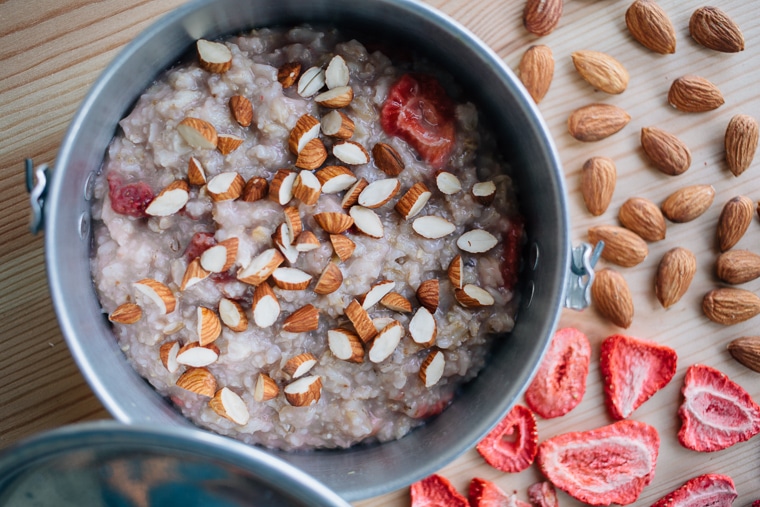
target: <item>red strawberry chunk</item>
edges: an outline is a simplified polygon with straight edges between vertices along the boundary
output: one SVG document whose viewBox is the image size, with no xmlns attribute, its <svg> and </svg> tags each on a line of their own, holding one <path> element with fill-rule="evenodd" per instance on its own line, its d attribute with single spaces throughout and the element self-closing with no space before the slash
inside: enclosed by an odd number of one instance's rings
<svg viewBox="0 0 760 507">
<path fill-rule="evenodd" d="M 600 368 L 604 381 L 604 387 L 607 406 L 614 419 L 623 419 L 629 417 L 633 411 L 670 382 L 676 372 L 677 354 L 673 349 L 654 342 L 618 334 L 607 337 L 601 344 Z"/>
<path fill-rule="evenodd" d="M 724 449 L 749 439 L 760 432 L 760 408 L 743 388 L 731 380 L 723 373 L 709 366 L 697 364 L 687 369 L 682 390 L 684 400 L 678 411 L 682 424 L 678 434 L 679 442 L 688 449 L 703 452 L 710 452 Z"/>
<path fill-rule="evenodd" d="M 731 477 L 717 474 L 704 474 L 691 479 L 674 491 L 654 503 L 651 507 L 730 507 L 738 495 Z"/>
<path fill-rule="evenodd" d="M 411 485 L 411 507 L 468 507 L 468 502 L 466 498 L 460 494 L 446 478 L 436 474 L 434 474 Z"/>
<path fill-rule="evenodd" d="M 527 468 L 533 463 L 537 450 L 538 437 L 536 420 L 534 414 L 526 407 L 516 404 L 507 415 L 482 441 L 478 443 L 476 449 L 490 466 L 502 471 L 512 473 L 519 472 Z"/>
<path fill-rule="evenodd" d="M 644 487 L 653 480 L 659 448 L 659 436 L 655 428 L 644 423 L 630 420 L 624 420 L 603 427 L 587 431 L 566 433 L 546 440 L 539 445 L 537 462 L 542 472 L 554 485 L 579 501 L 594 505 L 608 505 L 612 503 L 626 505 L 636 501 Z"/>
<path fill-rule="evenodd" d="M 436 169 L 443 167 L 447 162 L 455 144 L 455 105 L 435 78 L 425 74 L 405 74 L 392 86 L 381 111 L 381 123 L 384 130 L 388 135 L 400 137 L 416 150 L 423 160 Z"/>
<path fill-rule="evenodd" d="M 760 499 L 753 501 L 751 507 L 760 507 Z"/>
<path fill-rule="evenodd" d="M 585 334 L 574 328 L 565 328 L 557 331 L 554 336 L 547 352 L 534 378 L 525 393 L 525 400 L 528 406 L 537 414 L 547 419 L 561 416 L 567 413 L 580 403 L 585 393 L 587 376 L 589 368 L 591 351 L 590 344 Z"/>
<path fill-rule="evenodd" d="M 534 507 L 559 507 L 559 504 L 555 489 L 552 483 L 545 481 L 533 484 L 528 489 L 529 500 Z"/>
<path fill-rule="evenodd" d="M 514 288 L 518 280 L 521 255 L 520 255 L 523 243 L 524 223 L 523 218 L 519 217 L 510 221 L 510 226 L 503 236 L 503 249 L 504 259 L 501 265 L 501 272 L 504 283 L 504 287 L 510 290 Z"/>
<path fill-rule="evenodd" d="M 109 195 L 112 210 L 117 213 L 138 218 L 148 217 L 145 211 L 147 207 L 154 198 L 153 192 L 150 186 L 144 182 L 140 182 L 125 184 L 121 178 L 114 173 L 110 173 L 107 178 L 109 186 Z"/>
<path fill-rule="evenodd" d="M 502 490 L 499 486 L 492 482 L 481 478 L 476 477 L 471 480 L 469 488 L 468 497 L 471 507 L 531 507 L 528 503 L 518 500 L 515 495 L 509 495 Z"/>
</svg>

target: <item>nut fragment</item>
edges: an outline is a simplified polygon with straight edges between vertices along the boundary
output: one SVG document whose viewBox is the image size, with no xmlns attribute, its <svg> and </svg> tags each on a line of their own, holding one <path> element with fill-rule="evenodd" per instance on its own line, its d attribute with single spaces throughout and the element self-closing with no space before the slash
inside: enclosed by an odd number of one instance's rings
<svg viewBox="0 0 760 507">
<path fill-rule="evenodd" d="M 492 306 L 495 301 L 492 295 L 486 290 L 473 284 L 466 284 L 460 289 L 455 289 L 454 292 L 456 300 L 464 307 L 469 308 L 476 308 L 484 306 Z"/>
<path fill-rule="evenodd" d="M 296 238 L 303 230 L 303 225 L 298 208 L 294 206 L 286 206 L 283 210 L 285 216 L 285 220 L 288 242 L 291 244 L 295 242 Z"/>
<path fill-rule="evenodd" d="M 252 105 L 249 99 L 241 95 L 235 95 L 230 97 L 228 105 L 229 105 L 230 111 L 233 117 L 238 124 L 243 127 L 247 127 L 251 125 L 253 118 L 253 110 Z"/>
<path fill-rule="evenodd" d="M 466 232 L 457 239 L 457 246 L 463 251 L 471 253 L 484 253 L 490 250 L 498 244 L 498 239 L 488 232 L 482 229 L 473 229 Z"/>
<path fill-rule="evenodd" d="M 322 133 L 327 136 L 345 140 L 352 137 L 355 129 L 355 123 L 344 113 L 340 111 L 334 110 L 321 117 L 320 121 Z"/>
<path fill-rule="evenodd" d="M 241 196 L 245 185 L 245 181 L 239 173 L 231 171 L 229 172 L 223 172 L 216 175 L 208 181 L 206 188 L 209 195 L 213 201 L 218 202 L 234 200 Z"/>
<path fill-rule="evenodd" d="M 632 117 L 624 110 L 611 104 L 599 103 L 594 103 L 577 109 L 571 113 L 567 123 L 568 127 L 568 132 L 576 139 L 583 142 L 592 142 L 604 139 L 616 133 L 626 126 Z"/>
<path fill-rule="evenodd" d="M 715 189 L 710 185 L 694 185 L 679 189 L 668 196 L 661 206 L 661 209 L 665 217 L 669 220 L 676 223 L 684 223 L 695 219 L 704 213 L 712 205 L 715 195 Z"/>
<path fill-rule="evenodd" d="M 212 373 L 204 367 L 198 368 L 190 368 L 183 373 L 176 381 L 176 385 L 181 388 L 194 393 L 211 398 L 215 395 L 217 385 L 216 380 Z"/>
<path fill-rule="evenodd" d="M 345 314 L 352 323 L 358 335 L 365 344 L 369 342 L 378 333 L 367 312 L 357 300 L 353 299 L 350 304 L 346 307 Z"/>
<path fill-rule="evenodd" d="M 641 129 L 640 143 L 643 149 L 656 168 L 665 174 L 672 176 L 676 176 L 685 172 L 691 166 L 691 153 L 688 147 L 679 139 L 674 135 L 655 127 L 645 127 Z"/>
<path fill-rule="evenodd" d="M 278 267 L 272 274 L 272 279 L 277 287 L 284 290 L 303 290 L 307 288 L 313 277 L 309 274 L 299 269 L 290 267 Z"/>
<path fill-rule="evenodd" d="M 604 268 L 596 272 L 596 276 L 591 288 L 592 295 L 595 307 L 599 312 L 614 324 L 623 328 L 627 328 L 631 325 L 634 314 L 634 309 L 632 297 L 627 283 L 621 274 L 614 270 L 609 268 Z"/>
<path fill-rule="evenodd" d="M 389 202 L 398 192 L 400 188 L 400 183 L 398 179 L 394 178 L 377 179 L 365 187 L 359 195 L 357 203 L 362 206 L 372 209 L 378 208 Z"/>
<path fill-rule="evenodd" d="M 221 321 L 225 325 L 231 330 L 235 332 L 241 332 L 246 330 L 248 326 L 248 319 L 240 303 L 231 299 L 224 297 L 220 299 L 218 310 Z"/>
<path fill-rule="evenodd" d="M 422 281 L 416 291 L 416 296 L 421 305 L 433 313 L 437 310 L 439 302 L 439 295 L 440 291 L 439 286 L 439 282 L 437 278 Z"/>
<path fill-rule="evenodd" d="M 317 224 L 324 230 L 330 234 L 339 234 L 345 231 L 353 225 L 354 220 L 351 216 L 344 213 L 336 212 L 323 212 L 312 215 Z"/>
<path fill-rule="evenodd" d="M 339 289 L 343 281 L 343 275 L 338 265 L 334 262 L 329 262 L 322 272 L 314 288 L 315 294 L 324 295 L 330 294 Z"/>
<path fill-rule="evenodd" d="M 176 360 L 178 364 L 193 367 L 205 367 L 217 361 L 219 357 L 219 350 L 215 345 L 203 346 L 198 342 L 191 342 L 180 348 L 177 354 Z"/>
<path fill-rule="evenodd" d="M 252 308 L 254 323 L 261 328 L 267 328 L 273 325 L 278 318 L 281 310 L 279 303 L 273 290 L 267 283 L 261 283 L 254 291 L 252 301 Z"/>
<path fill-rule="evenodd" d="M 278 69 L 277 79 L 283 88 L 288 88 L 294 85 L 300 76 L 301 68 L 301 64 L 297 62 L 287 62 Z"/>
<path fill-rule="evenodd" d="M 712 321 L 723 325 L 731 325 L 745 321 L 755 316 L 760 313 L 760 298 L 752 292 L 743 289 L 729 288 L 718 288 L 710 291 L 705 295 L 702 306 L 704 314 Z"/>
<path fill-rule="evenodd" d="M 627 88 L 629 77 L 628 72 L 620 62 L 608 54 L 598 51 L 583 50 L 573 52 L 571 55 L 574 65 L 579 74 L 590 84 L 596 88 L 608 94 L 620 94 Z"/>
<path fill-rule="evenodd" d="M 318 137 L 320 129 L 320 122 L 313 116 L 308 114 L 304 114 L 297 120 L 295 125 L 289 134 L 288 147 L 292 154 L 297 155 L 302 151 L 309 142 Z"/>
<path fill-rule="evenodd" d="M 294 265 L 297 261 L 298 257 L 300 253 L 292 243 L 289 238 L 288 227 L 287 223 L 282 223 L 275 231 L 272 236 L 272 241 L 282 254 L 290 265 Z"/>
<path fill-rule="evenodd" d="M 402 295 L 396 292 L 390 292 L 381 298 L 380 304 L 393 311 L 404 313 L 409 313 L 412 309 L 411 302 Z"/>
<path fill-rule="evenodd" d="M 247 406 L 238 394 L 226 387 L 221 388 L 223 389 L 218 390 L 214 396 L 209 402 L 209 406 L 218 414 L 241 426 L 247 424 L 250 418 Z"/>
<path fill-rule="evenodd" d="M 177 131 L 190 147 L 204 149 L 215 149 L 218 141 L 218 136 L 216 130 L 213 125 L 201 119 L 192 117 L 185 117 L 177 126 Z"/>
<path fill-rule="evenodd" d="M 238 272 L 237 276 L 238 280 L 251 285 L 258 285 L 265 281 L 284 260 L 283 255 L 275 248 L 270 248 L 265 250 L 255 257 L 252 260 L 244 269 Z"/>
<path fill-rule="evenodd" d="M 330 234 L 330 240 L 335 254 L 339 257 L 341 261 L 344 261 L 351 257 L 356 247 L 355 243 L 349 238 L 340 234 Z"/>
<path fill-rule="evenodd" d="M 152 216 L 157 216 L 161 217 L 173 215 L 179 211 L 185 206 L 189 199 L 189 186 L 187 182 L 183 180 L 175 180 L 159 192 L 148 205 L 145 210 L 145 213 Z"/>
<path fill-rule="evenodd" d="M 717 236 L 719 248 L 721 252 L 725 252 L 737 244 L 750 226 L 754 213 L 754 204 L 752 200 L 745 196 L 736 196 L 726 203 L 721 213 L 717 228 Z"/>
<path fill-rule="evenodd" d="M 188 181 L 191 185 L 200 186 L 205 185 L 207 181 L 205 170 L 201 162 L 195 157 L 190 157 L 188 164 Z"/>
<path fill-rule="evenodd" d="M 343 57 L 339 55 L 335 55 L 330 61 L 325 71 L 325 82 L 328 89 L 334 89 L 348 85 L 350 78 L 349 69 Z"/>
<path fill-rule="evenodd" d="M 352 218 L 357 229 L 362 233 L 376 239 L 382 238 L 384 234 L 384 227 L 380 218 L 373 210 L 363 206 L 355 205 L 350 208 L 349 213 Z"/>
<path fill-rule="evenodd" d="M 406 219 L 412 218 L 418 214 L 429 200 L 432 194 L 423 182 L 418 182 L 413 185 L 407 191 L 399 200 L 393 208 Z"/>
<path fill-rule="evenodd" d="M 362 363 L 364 359 L 364 348 L 363 343 L 359 336 L 347 329 L 339 328 L 337 329 L 332 329 L 328 331 L 328 346 L 335 357 L 342 360 L 357 363 Z"/>
<path fill-rule="evenodd" d="M 399 153 L 390 145 L 386 143 L 376 143 L 372 149 L 372 154 L 376 166 L 388 176 L 394 177 L 400 174 L 404 170 L 405 165 Z"/>
<path fill-rule="evenodd" d="M 315 66 L 310 68 L 303 72 L 298 80 L 297 87 L 297 92 L 301 97 L 308 98 L 318 93 L 325 86 L 325 73 L 324 69 Z"/>
<path fill-rule="evenodd" d="M 176 306 L 176 299 L 173 293 L 169 287 L 162 283 L 154 279 L 146 278 L 134 283 L 133 286 L 139 293 L 145 296 L 156 305 L 161 314 L 165 314 L 172 313 Z"/>
<path fill-rule="evenodd" d="M 293 189 L 293 196 L 308 206 L 312 206 L 317 203 L 322 190 L 318 178 L 312 173 L 308 171 L 300 171 L 294 182 Z M 308 146 L 302 154 L 308 150 Z"/>
<path fill-rule="evenodd" d="M 471 192 L 476 201 L 485 206 L 490 205 L 494 200 L 496 192 L 496 185 L 491 181 L 484 182 L 479 182 L 474 184 L 471 190 Z"/>
<path fill-rule="evenodd" d="M 671 54 L 676 52 L 676 31 L 666 12 L 653 0 L 635 0 L 627 10 L 625 16 L 626 24 L 631 35 L 641 44 L 651 50 L 661 54 Z"/>
<path fill-rule="evenodd" d="M 447 271 L 448 277 L 450 282 L 454 288 L 460 288 L 461 290 L 463 284 L 462 280 L 463 268 L 463 263 L 461 255 L 457 254 L 452 260 L 449 265 Z"/>
<path fill-rule="evenodd" d="M 189 288 L 210 276 L 210 272 L 206 270 L 202 267 L 202 262 L 200 257 L 197 257 L 190 262 L 187 267 L 180 285 L 180 291 L 183 291 Z"/>
<path fill-rule="evenodd" d="M 331 165 L 323 168 L 316 172 L 315 175 L 322 187 L 321 189 L 323 193 L 328 194 L 338 193 L 352 186 L 358 179 L 351 170 L 343 166 Z"/>
<path fill-rule="evenodd" d="M 265 178 L 258 176 L 254 176 L 247 181 L 243 189 L 241 196 L 242 200 L 246 202 L 254 202 L 260 200 L 268 194 L 268 183 Z"/>
<path fill-rule="evenodd" d="M 437 323 L 432 313 L 426 307 L 420 307 L 415 313 L 409 323 L 409 332 L 414 342 L 423 346 L 430 346 L 435 342 L 437 335 Z"/>
<path fill-rule="evenodd" d="M 527 0 L 523 12 L 523 23 L 527 31 L 538 36 L 545 36 L 551 33 L 555 29 L 559 22 L 563 11 L 563 0 Z"/>
<path fill-rule="evenodd" d="M 441 171 L 436 176 L 436 184 L 440 192 L 446 195 L 453 195 L 461 190 L 461 183 L 455 175 L 449 172 Z"/>
<path fill-rule="evenodd" d="M 337 109 L 345 107 L 349 105 L 353 99 L 354 95 L 353 90 L 350 86 L 339 86 L 325 91 L 315 96 L 314 99 L 320 106 L 333 109 Z"/>
<path fill-rule="evenodd" d="M 280 169 L 275 174 L 269 186 L 269 198 L 284 206 L 288 204 L 293 199 L 293 189 L 297 174 L 296 172 L 286 169 Z"/>
<path fill-rule="evenodd" d="M 726 162 L 730 170 L 734 176 L 738 176 L 750 167 L 755 155 L 760 137 L 760 130 L 757 122 L 753 117 L 742 114 L 737 114 L 731 118 L 726 129 L 724 140 Z"/>
<path fill-rule="evenodd" d="M 682 247 L 677 247 L 666 252 L 659 264 L 655 280 L 655 291 L 657 298 L 664 308 L 668 308 L 678 302 L 686 292 L 696 272 L 697 267 L 696 258 L 692 252 Z"/>
<path fill-rule="evenodd" d="M 318 239 L 314 233 L 308 230 L 300 233 L 296 239 L 295 247 L 296 251 L 301 252 L 306 252 L 314 250 L 320 248 L 320 243 Z"/>
<path fill-rule="evenodd" d="M 176 359 L 180 348 L 179 342 L 175 341 L 163 343 L 159 350 L 159 355 L 163 365 L 171 373 L 177 372 L 180 366 Z"/>
<path fill-rule="evenodd" d="M 412 224 L 412 227 L 416 233 L 425 238 L 430 239 L 438 239 L 446 236 L 452 233 L 456 230 L 456 225 L 441 217 L 433 215 L 427 215 L 415 219 Z"/>
<path fill-rule="evenodd" d="M 294 379 L 301 377 L 310 371 L 317 363 L 317 357 L 312 354 L 313 353 L 306 352 L 290 358 L 283 367 L 283 371 Z"/>
<path fill-rule="evenodd" d="M 419 376 L 426 388 L 429 388 L 436 384 L 441 378 L 443 374 L 445 366 L 445 360 L 443 352 L 439 350 L 432 350 L 426 357 L 421 364 L 419 372 Z"/>
<path fill-rule="evenodd" d="M 197 318 L 196 332 L 199 338 L 199 343 L 201 346 L 205 346 L 215 341 L 220 335 L 222 330 L 221 326 L 221 322 L 215 311 L 207 307 L 199 306 L 196 312 Z"/>
<path fill-rule="evenodd" d="M 212 73 L 223 73 L 231 68 L 232 60 L 232 54 L 230 50 L 225 44 L 203 39 L 199 39 L 196 43 L 196 49 L 199 60 L 200 67 Z"/>
<path fill-rule="evenodd" d="M 366 186 L 369 184 L 365 178 L 361 177 L 347 190 L 341 202 L 341 207 L 344 209 L 350 208 L 358 202 L 358 197 Z"/>
<path fill-rule="evenodd" d="M 671 85 L 668 95 L 668 101 L 670 105 L 683 112 L 701 112 L 710 111 L 716 109 L 725 103 L 723 96 L 718 87 L 705 78 L 693 75 L 687 75 L 675 79 Z"/>
<path fill-rule="evenodd" d="M 275 398 L 279 392 L 279 388 L 274 380 L 264 373 L 259 373 L 254 389 L 254 400 L 258 402 L 264 402 Z"/>
<path fill-rule="evenodd" d="M 230 269 L 236 261 L 239 243 L 238 237 L 230 237 L 210 247 L 201 254 L 200 259 L 200 264 L 203 269 L 212 273 L 221 273 Z"/>
<path fill-rule="evenodd" d="M 614 163 L 610 158 L 596 156 L 589 159 L 584 163 L 581 174 L 581 193 L 587 208 L 592 215 L 599 216 L 603 214 L 607 209 L 612 199 L 616 183 L 617 171 Z"/>
<path fill-rule="evenodd" d="M 335 143 L 332 148 L 332 152 L 335 157 L 342 162 L 349 165 L 361 165 L 369 163 L 369 154 L 365 148 L 360 144 L 356 142 L 347 140 L 343 140 Z"/>
<path fill-rule="evenodd" d="M 395 288 L 395 282 L 391 280 L 383 280 L 373 285 L 370 289 L 364 296 L 362 300 L 362 307 L 366 310 L 368 310 L 381 300 Z"/>
<path fill-rule="evenodd" d="M 732 357 L 745 366 L 755 371 L 760 373 L 760 336 L 745 336 L 733 340 L 728 344 L 727 348 Z"/>
<path fill-rule="evenodd" d="M 609 261 L 624 267 L 630 267 L 638 265 L 645 259 L 648 254 L 648 247 L 645 241 L 635 233 L 622 227 L 603 225 L 589 228 L 588 233 L 589 240 L 592 244 L 596 244 L 600 241 L 604 242 L 605 246 L 602 252 L 602 257 Z"/>
<path fill-rule="evenodd" d="M 110 322 L 122 324 L 132 324 L 138 322 L 142 316 L 142 310 L 139 305 L 132 303 L 123 303 L 116 308 L 108 317 Z"/>
<path fill-rule="evenodd" d="M 745 43 L 743 35 L 738 25 L 721 9 L 711 6 L 703 6 L 694 11 L 689 22 L 689 32 L 693 39 L 704 47 L 722 52 L 731 53 L 743 51 Z"/>
<path fill-rule="evenodd" d="M 241 146 L 244 141 L 242 137 L 230 134 L 218 134 L 217 143 L 217 148 L 219 152 L 223 155 L 227 155 Z"/>
<path fill-rule="evenodd" d="M 394 320 L 384 327 L 371 341 L 368 345 L 368 359 L 374 363 L 380 363 L 389 357 L 395 350 L 404 334 L 404 329 L 400 322 Z"/>
<path fill-rule="evenodd" d="M 519 66 L 519 76 L 521 81 L 533 99 L 536 104 L 541 102 L 550 88 L 554 73 L 555 63 L 551 49 L 545 45 L 533 45 L 522 56 Z"/>
<path fill-rule="evenodd" d="M 308 142 L 299 153 L 296 161 L 294 165 L 299 168 L 307 170 L 313 170 L 319 168 L 325 161 L 328 155 L 322 139 L 316 138 Z"/>
<path fill-rule="evenodd" d="M 288 402 L 292 405 L 298 407 L 309 406 L 319 401 L 321 395 L 322 383 L 320 376 L 307 376 L 296 380 L 286 386 L 283 391 Z"/>
<path fill-rule="evenodd" d="M 664 217 L 659 207 L 651 201 L 647 199 L 638 197 L 627 199 L 619 209 L 618 218 L 623 226 L 637 234 L 643 239 L 647 241 L 653 242 L 661 240 L 666 237 L 666 225 Z"/>
<path fill-rule="evenodd" d="M 760 277 L 760 255 L 747 250 L 730 250 L 719 255 L 716 264 L 716 274 L 720 280 L 730 284 L 742 284 Z"/>
<path fill-rule="evenodd" d="M 308 304 L 298 309 L 288 316 L 283 323 L 283 330 L 287 332 L 296 333 L 306 332 L 316 330 L 319 325 L 319 310 L 310 304 Z"/>
</svg>

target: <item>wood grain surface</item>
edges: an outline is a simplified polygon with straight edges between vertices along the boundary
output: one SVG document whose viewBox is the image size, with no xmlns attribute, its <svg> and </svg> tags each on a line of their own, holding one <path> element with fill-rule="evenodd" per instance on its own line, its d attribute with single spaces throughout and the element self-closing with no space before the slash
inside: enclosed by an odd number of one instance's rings
<svg viewBox="0 0 760 507">
<path fill-rule="evenodd" d="M 625 28 L 624 15 L 630 0 L 566 0 L 560 26 L 548 36 L 535 38 L 522 27 L 523 0 L 433 0 L 428 2 L 462 23 L 498 53 L 509 67 L 516 70 L 523 52 L 533 44 L 547 44 L 553 51 L 557 66 L 551 88 L 539 108 L 556 143 L 564 167 L 574 243 L 585 242 L 590 225 L 617 224 L 617 210 L 628 197 L 645 197 L 659 204 L 673 191 L 691 184 L 713 184 L 717 197 L 707 212 L 691 223 L 668 225 L 666 239 L 649 245 L 649 257 L 635 268 L 619 268 L 634 293 L 635 316 L 627 334 L 657 341 L 675 349 L 680 357 L 675 379 L 630 417 L 656 426 L 662 440 L 655 478 L 635 504 L 649 505 L 697 474 L 712 472 L 732 476 L 739 494 L 735 506 L 747 507 L 760 496 L 760 440 L 756 438 L 715 453 L 699 453 L 682 448 L 675 437 L 681 424 L 677 416 L 684 373 L 691 364 L 702 363 L 722 370 L 760 402 L 760 375 L 735 362 L 726 351 L 727 343 L 737 337 L 756 334 L 760 317 L 728 328 L 712 323 L 701 314 L 701 301 L 706 292 L 721 285 L 714 274 L 717 222 L 723 205 L 737 194 L 760 200 L 760 158 L 741 177 L 733 177 L 724 162 L 723 135 L 730 117 L 741 112 L 760 119 L 760 20 L 751 1 L 715 0 L 743 29 L 747 50 L 736 54 L 717 53 L 697 45 L 688 34 L 688 18 L 701 1 L 660 0 L 677 30 L 677 52 L 673 55 L 656 55 L 636 42 Z M 0 3 L 0 344 L 0 448 L 37 432 L 75 422 L 109 417 L 80 375 L 60 333 L 47 290 L 42 237 L 30 235 L 28 228 L 29 209 L 21 162 L 30 156 L 38 163 L 53 163 L 68 123 L 92 83 L 123 46 L 164 13 L 182 4 L 183 0 L 100 1 L 72 0 L 8 0 Z M 586 396 L 574 410 L 561 418 L 539 421 L 539 440 L 564 432 L 595 428 L 613 422 L 606 411 L 598 366 L 599 344 L 605 336 L 624 331 L 606 322 L 593 307 L 583 312 L 563 311 L 561 325 L 576 327 L 588 335 L 593 347 Z M 595 102 L 612 103 L 627 110 L 633 120 L 619 133 L 598 143 L 580 143 L 567 134 L 566 118 L 576 108 Z M 697 275 L 683 299 L 666 311 L 660 306 L 654 295 L 654 273 L 664 253 L 675 246 L 688 247 L 697 257 Z M 464 493 L 472 476 L 488 479 L 527 502 L 527 487 L 542 478 L 535 466 L 518 474 L 505 474 L 489 467 L 473 449 L 439 472 Z M 580 48 L 604 51 L 618 59 L 632 76 L 627 91 L 612 97 L 593 89 L 576 73 L 569 55 Z M 665 176 L 652 167 L 639 146 L 640 128 L 655 125 L 680 137 L 691 149 L 693 161 L 690 170 L 678 177 Z M 596 154 L 614 159 L 619 176 L 611 206 L 602 216 L 593 217 L 585 208 L 580 192 L 580 170 L 585 160 Z M 671 81 L 685 74 L 698 74 L 714 82 L 725 95 L 726 104 L 712 112 L 686 114 L 669 107 L 666 98 Z M 360 506 L 402 506 L 410 504 L 408 488 L 356 503 Z M 760 224 L 756 217 L 737 247 L 760 253 Z M 561 492 L 560 506 L 582 505 Z M 759 279 L 742 286 L 756 293 L 760 288 Z"/>
</svg>

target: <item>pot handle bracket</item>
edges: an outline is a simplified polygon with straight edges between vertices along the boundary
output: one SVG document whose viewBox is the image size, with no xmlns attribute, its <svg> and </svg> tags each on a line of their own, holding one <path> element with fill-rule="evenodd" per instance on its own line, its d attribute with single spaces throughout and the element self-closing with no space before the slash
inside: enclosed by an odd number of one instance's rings
<svg viewBox="0 0 760 507">
<path fill-rule="evenodd" d="M 25 159 L 25 165 L 26 187 L 30 197 L 31 216 L 30 225 L 30 231 L 34 234 L 38 233 L 44 228 L 44 204 L 47 192 L 47 184 L 50 174 L 50 170 L 46 163 L 35 168 L 31 159 Z"/>
<path fill-rule="evenodd" d="M 599 241 L 594 247 L 587 243 L 582 243 L 578 246 L 574 247 L 572 251 L 571 270 L 566 283 L 566 288 L 565 307 L 576 310 L 582 310 L 589 306 L 591 298 L 590 290 L 594 279 L 594 268 L 601 254 L 604 247 L 603 241 Z"/>
</svg>

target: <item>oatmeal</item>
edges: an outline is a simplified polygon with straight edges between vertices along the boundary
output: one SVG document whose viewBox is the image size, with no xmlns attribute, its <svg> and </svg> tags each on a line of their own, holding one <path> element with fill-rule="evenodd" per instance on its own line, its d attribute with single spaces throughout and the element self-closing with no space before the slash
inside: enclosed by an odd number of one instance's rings
<svg viewBox="0 0 760 507">
<path fill-rule="evenodd" d="M 512 329 L 517 303 L 514 291 L 522 232 L 514 189 L 490 137 L 479 124 L 475 106 L 459 98 L 455 83 L 422 61 L 396 62 L 334 32 L 302 27 L 286 30 L 260 30 L 219 43 L 203 42 L 197 61 L 176 66 L 150 87 L 121 122 L 95 187 L 92 271 L 98 294 L 122 350 L 136 370 L 196 425 L 251 443 L 279 449 L 344 448 L 357 443 L 397 439 L 446 407 L 460 386 L 483 368 L 492 341 Z"/>
</svg>

